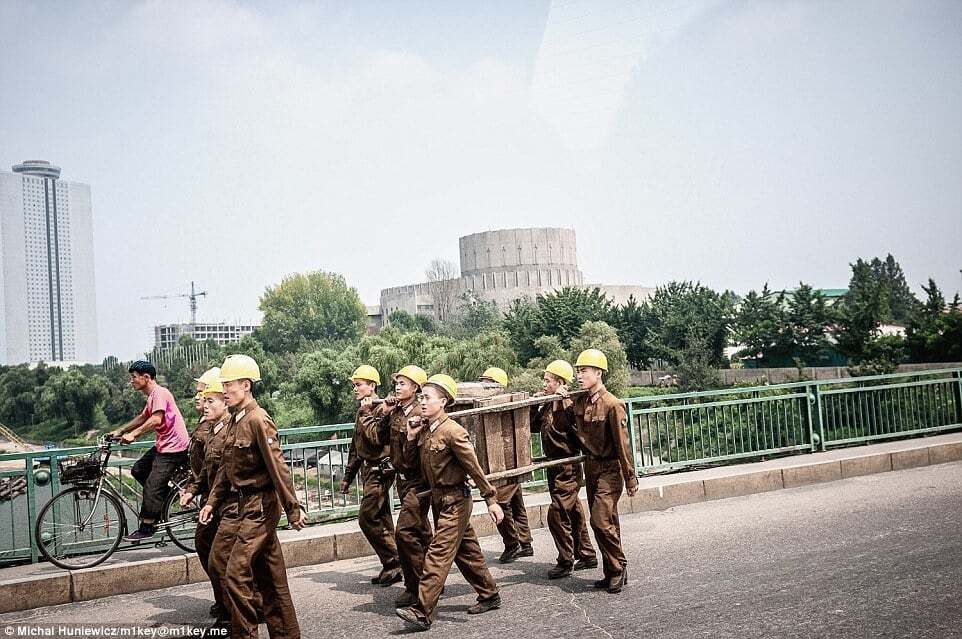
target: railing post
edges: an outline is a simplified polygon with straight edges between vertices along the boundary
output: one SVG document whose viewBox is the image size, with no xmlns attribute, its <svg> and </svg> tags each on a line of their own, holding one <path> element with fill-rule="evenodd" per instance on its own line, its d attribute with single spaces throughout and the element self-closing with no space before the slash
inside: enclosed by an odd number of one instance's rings
<svg viewBox="0 0 962 639">
<path fill-rule="evenodd" d="M 33 457 L 28 457 L 24 459 L 27 487 L 26 495 L 27 499 L 28 525 L 28 537 L 30 541 L 31 563 L 37 563 L 39 559 L 39 553 L 37 540 L 34 533 L 37 518 L 36 495 L 36 489 L 33 468 Z"/>
<path fill-rule="evenodd" d="M 953 373 L 953 377 L 955 378 L 956 382 L 953 387 L 954 391 L 955 409 L 955 420 L 956 424 L 962 424 L 962 370 L 955 370 Z"/>
<path fill-rule="evenodd" d="M 632 407 L 633 403 L 629 401 L 626 406 L 628 434 L 630 443 L 633 467 L 635 471 L 635 475 L 639 477 L 640 471 L 637 455 L 636 430 L 635 430 Z"/>
<path fill-rule="evenodd" d="M 818 383 L 812 385 L 812 392 L 809 398 L 809 409 L 811 413 L 813 403 L 814 405 L 814 414 L 810 413 L 813 432 L 816 432 L 818 437 L 818 449 L 824 452 L 826 449 L 826 439 L 824 429 L 824 423 L 821 396 Z M 815 447 L 815 443 L 813 438 L 813 451 Z"/>
</svg>

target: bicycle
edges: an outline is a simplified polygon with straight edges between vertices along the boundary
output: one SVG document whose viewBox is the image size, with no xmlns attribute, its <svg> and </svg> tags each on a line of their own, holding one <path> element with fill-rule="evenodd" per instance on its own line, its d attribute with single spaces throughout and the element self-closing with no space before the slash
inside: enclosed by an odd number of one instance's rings
<svg viewBox="0 0 962 639">
<path fill-rule="evenodd" d="M 138 510 L 137 504 L 125 497 L 122 481 L 111 473 L 108 466 L 113 447 L 119 440 L 103 435 L 98 444 L 98 449 L 88 455 L 57 460 L 61 483 L 72 485 L 53 496 L 40 511 L 35 528 L 35 537 L 40 553 L 53 564 L 67 570 L 93 567 L 103 562 L 119 550 L 143 547 L 150 544 L 133 544 L 121 549 L 120 544 L 127 531 L 126 507 L 136 515 Z M 163 532 L 159 540 L 153 543 L 155 547 L 165 547 L 167 538 L 186 552 L 194 552 L 194 527 L 200 507 L 197 496 L 187 509 L 180 506 L 180 493 L 190 479 L 190 469 L 186 466 L 180 468 L 169 483 L 171 489 L 156 527 Z"/>
</svg>

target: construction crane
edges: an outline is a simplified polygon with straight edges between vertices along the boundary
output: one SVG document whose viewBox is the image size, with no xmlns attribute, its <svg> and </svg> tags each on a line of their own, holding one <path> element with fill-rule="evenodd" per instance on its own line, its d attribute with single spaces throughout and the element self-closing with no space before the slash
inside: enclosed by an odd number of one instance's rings
<svg viewBox="0 0 962 639">
<path fill-rule="evenodd" d="M 155 299 L 188 298 L 191 312 L 191 324 L 196 325 L 197 305 L 197 299 L 202 296 L 206 296 L 209 294 L 205 291 L 201 292 L 196 292 L 195 287 L 195 283 L 191 280 L 190 294 L 184 294 L 160 295 L 140 297 L 140 299 L 148 300 L 149 299 Z"/>
</svg>

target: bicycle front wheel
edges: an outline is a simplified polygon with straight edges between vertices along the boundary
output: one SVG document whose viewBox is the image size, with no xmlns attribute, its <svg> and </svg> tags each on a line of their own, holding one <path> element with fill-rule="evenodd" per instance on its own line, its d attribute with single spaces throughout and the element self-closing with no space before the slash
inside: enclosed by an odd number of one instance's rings
<svg viewBox="0 0 962 639">
<path fill-rule="evenodd" d="M 112 555 L 119 545 L 126 530 L 126 522 L 122 506 L 115 496 L 105 491 L 101 492 L 98 499 L 96 486 L 75 486 L 62 491 L 52 498 L 39 512 L 35 529 L 35 536 L 40 553 L 49 561 L 58 567 L 69 570 L 87 568 L 98 565 Z"/>
<path fill-rule="evenodd" d="M 180 507 L 180 498 L 178 490 L 173 490 L 169 496 L 164 510 L 164 526 L 167 534 L 177 546 L 189 553 L 195 552 L 195 543 L 194 538 L 199 510 L 196 496 L 193 502 L 186 507 Z"/>
</svg>

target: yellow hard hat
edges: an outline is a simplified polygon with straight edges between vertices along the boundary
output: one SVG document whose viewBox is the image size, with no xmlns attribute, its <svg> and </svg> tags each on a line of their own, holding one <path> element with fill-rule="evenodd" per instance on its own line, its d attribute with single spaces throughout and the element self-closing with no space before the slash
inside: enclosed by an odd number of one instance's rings
<svg viewBox="0 0 962 639">
<path fill-rule="evenodd" d="M 490 379 L 504 386 L 508 386 L 508 375 L 503 369 L 495 367 L 489 367 L 484 371 L 480 377 L 480 379 Z"/>
<path fill-rule="evenodd" d="M 569 383 L 573 382 L 574 372 L 571 364 L 566 361 L 558 359 L 553 361 L 546 366 L 545 371 L 554 375 L 564 380 Z"/>
<path fill-rule="evenodd" d="M 211 382 L 220 378 L 221 369 L 218 367 L 213 367 L 204 372 L 199 378 L 194 378 L 194 381 L 199 383 L 210 384 Z"/>
<path fill-rule="evenodd" d="M 203 397 L 211 396 L 217 394 L 223 394 L 224 390 L 223 385 L 219 378 L 211 381 L 206 387 L 199 395 Z"/>
<path fill-rule="evenodd" d="M 444 374 L 434 374 L 424 383 L 427 385 L 433 385 L 439 388 L 448 395 L 451 400 L 455 399 L 457 395 L 457 383 L 451 376 Z"/>
<path fill-rule="evenodd" d="M 259 367 L 254 359 L 246 355 L 237 354 L 228 356 L 225 360 L 220 369 L 219 382 L 224 382 L 248 379 L 255 382 L 261 380 Z"/>
<path fill-rule="evenodd" d="M 426 383 L 428 378 L 427 373 L 421 368 L 415 365 L 406 365 L 393 375 L 392 379 L 396 379 L 399 375 L 408 378 L 420 387 Z"/>
<path fill-rule="evenodd" d="M 378 371 L 373 366 L 367 365 L 361 365 L 353 373 L 350 378 L 352 381 L 363 380 L 374 382 L 376 385 L 380 385 L 381 381 Z"/>
<path fill-rule="evenodd" d="M 606 355 L 598 349 L 588 349 L 581 352 L 578 357 L 575 366 L 578 367 L 593 367 L 598 368 L 604 371 L 608 371 L 608 364 Z"/>
</svg>

